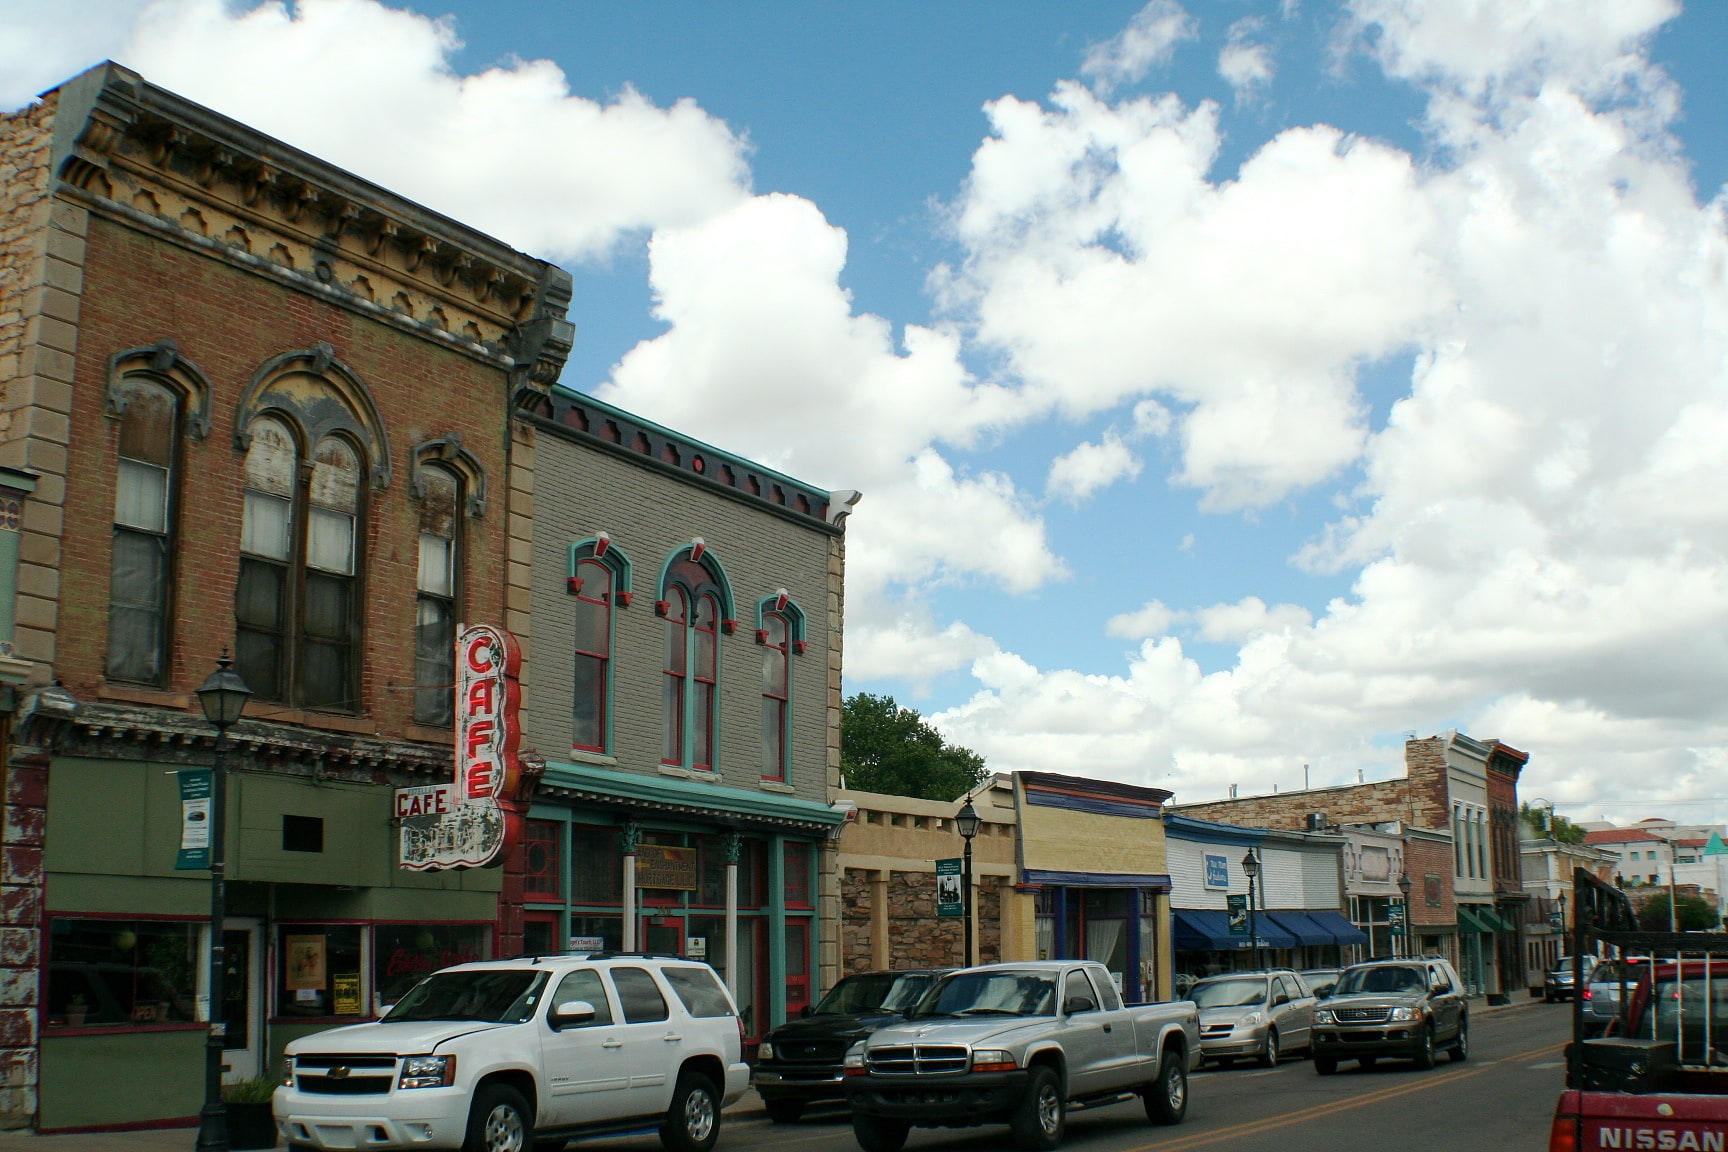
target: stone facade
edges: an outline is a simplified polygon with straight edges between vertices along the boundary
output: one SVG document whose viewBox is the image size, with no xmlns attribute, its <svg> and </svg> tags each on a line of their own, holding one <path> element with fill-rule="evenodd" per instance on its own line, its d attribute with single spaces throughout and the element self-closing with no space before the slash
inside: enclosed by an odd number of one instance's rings
<svg viewBox="0 0 1728 1152">
<path fill-rule="evenodd" d="M 1172 805 L 1172 810 L 1196 818 L 1248 826 L 1298 830 L 1308 829 L 1310 814 L 1319 813 L 1326 825 L 1372 824 L 1397 821 L 1421 828 L 1444 830 L 1450 828 L 1450 810 L 1444 737 L 1408 740 L 1405 747 L 1406 775 L 1397 779 L 1353 785 L 1344 785 L 1219 801 Z"/>
<path fill-rule="evenodd" d="M 960 966 L 963 962 L 963 926 L 961 920 L 937 918 L 934 873 L 893 871 L 887 883 L 887 969 Z M 847 868 L 842 889 L 843 927 L 842 975 L 877 969 L 871 917 L 872 871 Z M 1000 906 L 1003 883 L 999 877 L 985 877 L 978 889 L 978 963 L 993 963 L 1002 960 Z"/>
</svg>

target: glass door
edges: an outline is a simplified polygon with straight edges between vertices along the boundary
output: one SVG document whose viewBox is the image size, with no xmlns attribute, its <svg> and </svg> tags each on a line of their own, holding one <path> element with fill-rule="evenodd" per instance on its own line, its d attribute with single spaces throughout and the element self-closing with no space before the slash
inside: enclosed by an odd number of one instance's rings
<svg viewBox="0 0 1728 1152">
<path fill-rule="evenodd" d="M 786 1010 L 788 1019 L 796 1019 L 810 1002 L 809 921 L 802 919 L 788 919 L 786 923 Z"/>
<path fill-rule="evenodd" d="M 226 961 L 223 975 L 224 1067 L 223 1080 L 229 1083 L 255 1078 L 263 1074 L 264 960 L 262 921 L 256 918 L 232 917 L 224 921 L 223 941 Z M 207 961 L 200 972 L 200 1002 L 207 1005 L 209 1001 Z M 206 929 L 206 951 L 208 957 L 208 933 Z"/>
<path fill-rule="evenodd" d="M 524 914 L 522 950 L 524 954 L 544 956 L 559 955 L 565 951 L 559 938 L 558 924 L 559 918 L 557 913 L 532 912 Z"/>
<path fill-rule="evenodd" d="M 684 921 L 682 917 L 660 916 L 649 916 L 642 919 L 642 930 L 643 950 L 650 953 L 671 956 L 682 956 L 684 951 Z"/>
</svg>

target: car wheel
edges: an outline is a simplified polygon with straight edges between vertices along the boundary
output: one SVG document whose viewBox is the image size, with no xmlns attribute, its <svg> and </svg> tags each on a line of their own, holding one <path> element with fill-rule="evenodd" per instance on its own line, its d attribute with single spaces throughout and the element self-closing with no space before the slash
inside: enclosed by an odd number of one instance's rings
<svg viewBox="0 0 1728 1152">
<path fill-rule="evenodd" d="M 1450 1058 L 1452 1062 L 1462 1062 L 1468 1059 L 1469 1052 L 1468 1021 L 1460 1021 L 1459 1033 L 1450 1051 Z"/>
<path fill-rule="evenodd" d="M 532 1122 L 526 1102 L 519 1092 L 505 1084 L 490 1084 L 484 1086 L 476 1093 L 470 1111 L 463 1148 L 464 1152 L 527 1152 L 533 1145 Z"/>
<path fill-rule="evenodd" d="M 679 1075 L 666 1118 L 659 1131 L 662 1146 L 670 1152 L 708 1152 L 717 1141 L 720 1125 L 720 1111 L 718 1095 L 711 1081 L 700 1073 L 685 1071 Z"/>
<path fill-rule="evenodd" d="M 1271 1068 L 1277 1066 L 1279 1058 L 1279 1043 L 1277 1034 L 1275 1030 L 1269 1030 L 1258 1058 L 1261 1066 Z"/>
<path fill-rule="evenodd" d="M 764 1100 L 765 1109 L 771 1120 L 777 1123 L 793 1123 L 800 1119 L 805 1107 L 805 1101 L 788 1099 L 776 1099 L 772 1100 Z"/>
<path fill-rule="evenodd" d="M 1332 1057 L 1315 1056 L 1314 1061 L 1315 1069 L 1318 1075 L 1327 1076 L 1335 1074 L 1337 1070 L 1337 1060 Z"/>
<path fill-rule="evenodd" d="M 899 1152 L 906 1142 L 910 1128 L 909 1122 L 902 1120 L 864 1115 L 854 1112 L 852 1122 L 855 1138 L 863 1152 Z"/>
<path fill-rule="evenodd" d="M 1057 1074 L 1046 1065 L 1032 1068 L 1025 1093 L 1010 1118 L 1010 1129 L 1017 1147 L 1035 1152 L 1048 1152 L 1060 1146 L 1065 1130 L 1065 1102 Z"/>
<path fill-rule="evenodd" d="M 1432 1069 L 1435 1064 L 1435 1052 L 1433 1030 L 1430 1025 L 1422 1030 L 1420 1040 L 1420 1045 L 1414 1057 L 1414 1063 L 1418 1069 Z"/>
<path fill-rule="evenodd" d="M 1161 1056 L 1162 1066 L 1158 1079 L 1142 1094 L 1147 1118 L 1154 1123 L 1171 1125 L 1180 1123 L 1185 1115 L 1188 1098 L 1188 1080 L 1183 1055 L 1178 1049 L 1166 1049 Z"/>
</svg>

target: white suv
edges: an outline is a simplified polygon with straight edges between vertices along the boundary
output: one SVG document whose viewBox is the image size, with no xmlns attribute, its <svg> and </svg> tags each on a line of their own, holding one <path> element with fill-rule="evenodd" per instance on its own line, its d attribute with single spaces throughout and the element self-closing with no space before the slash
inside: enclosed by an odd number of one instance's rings
<svg viewBox="0 0 1728 1152">
<path fill-rule="evenodd" d="M 463 1149 L 469 1152 L 542 1152 L 574 1136 L 631 1131 L 657 1125 L 663 1145 L 672 1152 L 706 1152 L 717 1141 L 722 1109 L 745 1093 L 750 1072 L 742 1057 L 742 1030 L 733 1001 L 711 967 L 682 959 L 615 953 L 540 957 L 460 965 L 434 973 L 412 990 L 380 1020 L 316 1033 L 289 1044 L 283 1081 L 273 1097 L 274 1117 L 292 1149 Z"/>
</svg>

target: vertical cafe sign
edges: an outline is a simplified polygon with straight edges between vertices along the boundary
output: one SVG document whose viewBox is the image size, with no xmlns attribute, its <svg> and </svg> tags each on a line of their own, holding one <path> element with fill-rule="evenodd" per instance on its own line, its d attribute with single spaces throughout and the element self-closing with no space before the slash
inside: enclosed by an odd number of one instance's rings
<svg viewBox="0 0 1728 1152">
<path fill-rule="evenodd" d="M 456 641 L 454 781 L 447 784 L 396 790 L 396 814 L 401 826 L 399 860 L 403 868 L 416 871 L 435 871 L 500 865 L 507 848 L 518 836 L 522 818 L 513 801 L 519 777 L 520 649 L 511 633 L 490 625 L 472 625 L 461 630 Z"/>
</svg>

